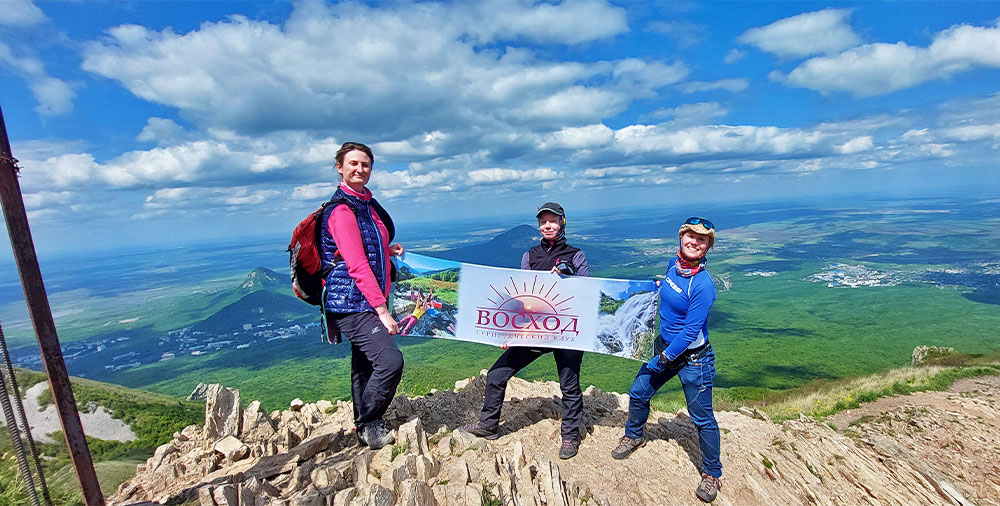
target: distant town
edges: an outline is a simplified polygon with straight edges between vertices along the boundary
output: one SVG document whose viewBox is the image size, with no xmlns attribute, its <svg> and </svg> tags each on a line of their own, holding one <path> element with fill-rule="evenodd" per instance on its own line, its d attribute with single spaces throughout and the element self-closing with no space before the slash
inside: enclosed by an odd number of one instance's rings
<svg viewBox="0 0 1000 506">
<path fill-rule="evenodd" d="M 196 356 L 210 354 L 225 348 L 245 349 L 260 343 L 302 336 L 312 327 L 319 327 L 319 322 L 278 327 L 275 322 L 267 321 L 260 323 L 244 323 L 241 330 L 216 334 L 193 330 L 191 326 L 171 331 L 158 338 L 157 347 L 146 352 L 137 350 L 128 343 L 132 338 L 127 336 L 107 338 L 98 340 L 75 342 L 63 345 L 63 355 L 68 366 L 87 361 L 92 369 L 96 361 L 102 364 L 104 369 L 111 372 L 121 371 L 160 361 L 170 360 L 183 355 Z M 41 368 L 41 358 L 36 348 L 30 347 L 18 351 L 28 351 L 28 353 L 15 354 L 12 358 L 15 365 L 36 370 Z"/>
<path fill-rule="evenodd" d="M 862 264 L 855 265 L 834 262 L 829 264 L 822 272 L 807 276 L 806 281 L 826 283 L 828 287 L 887 287 L 909 282 L 932 284 L 941 287 L 953 287 L 968 291 L 978 289 L 995 290 L 1000 287 L 1000 270 L 996 261 L 970 265 L 966 268 L 936 268 L 905 271 L 871 269 Z"/>
<path fill-rule="evenodd" d="M 880 271 L 868 268 L 863 264 L 853 265 L 841 263 L 831 263 L 825 271 L 809 276 L 807 280 L 815 282 L 825 282 L 830 287 L 840 286 L 855 287 L 868 286 L 866 287 L 896 286 L 908 280 L 904 273 L 893 271 Z"/>
</svg>

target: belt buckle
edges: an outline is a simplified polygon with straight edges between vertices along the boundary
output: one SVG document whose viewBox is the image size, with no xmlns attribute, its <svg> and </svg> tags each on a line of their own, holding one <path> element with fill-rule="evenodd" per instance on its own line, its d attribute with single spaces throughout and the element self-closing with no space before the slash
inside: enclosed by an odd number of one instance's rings
<svg viewBox="0 0 1000 506">
<path fill-rule="evenodd" d="M 700 347 L 692 350 L 691 356 L 694 358 L 702 358 L 707 351 L 708 347 L 708 343 L 707 342 Z"/>
</svg>

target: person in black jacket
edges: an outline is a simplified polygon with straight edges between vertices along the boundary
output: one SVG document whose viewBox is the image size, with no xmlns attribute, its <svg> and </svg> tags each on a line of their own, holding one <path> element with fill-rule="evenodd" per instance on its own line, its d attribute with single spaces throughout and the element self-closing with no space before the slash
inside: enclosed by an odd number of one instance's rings
<svg viewBox="0 0 1000 506">
<path fill-rule="evenodd" d="M 471 434 L 488 439 L 499 438 L 499 423 L 506 386 L 511 377 L 545 353 L 552 352 L 559 372 L 563 409 L 561 433 L 562 442 L 559 453 L 560 459 L 569 459 L 577 454 L 580 442 L 583 400 L 579 380 L 583 351 L 547 348 L 515 347 L 510 348 L 505 344 L 500 347 L 505 350 L 487 374 L 484 404 L 479 421 L 465 425 L 462 429 Z M 580 249 L 567 245 L 565 237 L 566 221 L 563 207 L 553 202 L 547 202 L 540 207 L 536 215 L 542 236 L 541 243 L 528 250 L 522 257 L 521 268 L 565 275 L 589 276 L 589 268 L 584 254 Z"/>
</svg>

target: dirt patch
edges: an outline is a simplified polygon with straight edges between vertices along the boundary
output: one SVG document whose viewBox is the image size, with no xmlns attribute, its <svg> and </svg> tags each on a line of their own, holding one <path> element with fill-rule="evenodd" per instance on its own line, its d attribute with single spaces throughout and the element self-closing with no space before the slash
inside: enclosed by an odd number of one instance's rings
<svg viewBox="0 0 1000 506">
<path fill-rule="evenodd" d="M 38 396 L 49 388 L 45 381 L 34 385 L 27 390 L 22 400 L 33 438 L 37 441 L 43 443 L 50 443 L 55 441 L 49 435 L 54 432 L 62 430 L 56 407 L 52 404 L 47 405 L 44 409 L 39 405 Z M 135 435 L 129 426 L 120 420 L 113 418 L 110 412 L 102 406 L 96 406 L 92 412 L 80 412 L 80 417 L 85 435 L 99 439 L 126 442 L 136 440 Z M 0 425 L 6 426 L 5 420 L 0 420 Z"/>
</svg>

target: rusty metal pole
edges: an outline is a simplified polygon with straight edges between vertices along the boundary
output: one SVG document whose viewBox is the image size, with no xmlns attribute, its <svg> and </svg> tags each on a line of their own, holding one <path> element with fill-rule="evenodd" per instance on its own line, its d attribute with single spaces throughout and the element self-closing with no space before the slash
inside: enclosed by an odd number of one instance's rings
<svg viewBox="0 0 1000 506">
<path fill-rule="evenodd" d="M 46 371 L 53 400 L 57 408 L 62 428 L 76 473 L 77 478 L 86 502 L 89 506 L 101 506 L 105 504 L 85 437 L 43 282 L 28 224 L 26 213 L 17 178 L 17 170 L 11 150 L 2 112 L 0 108 L 0 201 L 30 315 L 41 350 L 42 362 Z"/>
</svg>

